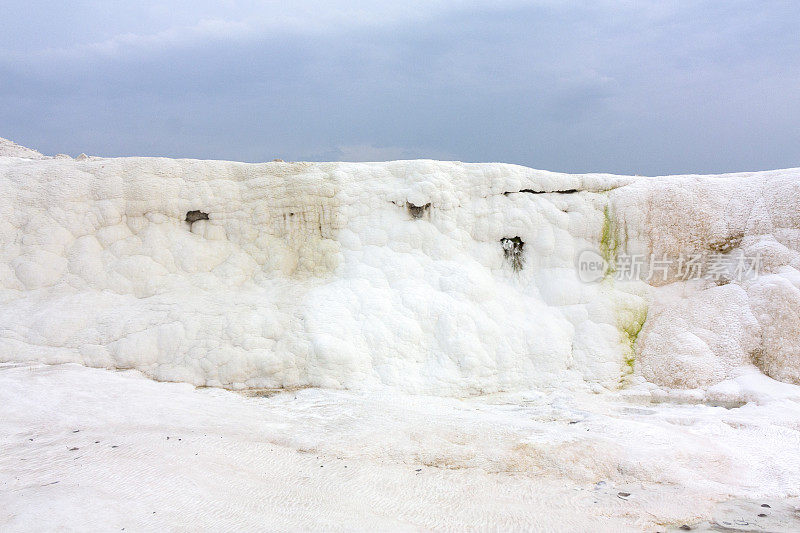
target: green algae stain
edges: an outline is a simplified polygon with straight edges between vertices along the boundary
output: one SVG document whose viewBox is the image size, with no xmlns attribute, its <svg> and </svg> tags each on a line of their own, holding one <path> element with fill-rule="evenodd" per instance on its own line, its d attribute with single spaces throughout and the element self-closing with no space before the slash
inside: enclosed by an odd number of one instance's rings
<svg viewBox="0 0 800 533">
<path fill-rule="evenodd" d="M 643 304 L 638 309 L 627 309 L 620 313 L 617 326 L 621 332 L 622 338 L 622 342 L 626 347 L 626 353 L 624 358 L 623 379 L 634 372 L 635 357 L 636 349 L 635 344 L 646 320 L 648 311 L 647 307 Z"/>
<path fill-rule="evenodd" d="M 620 332 L 620 342 L 623 352 L 623 364 L 620 377 L 620 386 L 624 387 L 627 383 L 630 376 L 634 373 L 636 349 L 636 342 L 647 317 L 648 309 L 644 299 L 638 302 L 630 301 L 618 301 L 614 292 L 609 292 L 608 297 L 617 300 L 614 304 L 615 325 Z M 615 287 L 615 280 L 614 276 L 620 247 L 625 245 L 620 236 L 620 229 L 615 221 L 614 213 L 609 201 L 604 208 L 603 215 L 603 223 L 600 234 L 599 251 L 607 265 L 607 271 L 602 282 L 609 291 L 620 291 L 620 287 Z"/>
<path fill-rule="evenodd" d="M 618 234 L 618 229 L 614 221 L 610 206 L 606 205 L 604 209 L 604 219 L 600 237 L 600 251 L 603 258 L 606 262 L 608 266 L 606 276 L 613 274 L 616 270 L 616 261 L 618 250 L 620 244 Z"/>
</svg>

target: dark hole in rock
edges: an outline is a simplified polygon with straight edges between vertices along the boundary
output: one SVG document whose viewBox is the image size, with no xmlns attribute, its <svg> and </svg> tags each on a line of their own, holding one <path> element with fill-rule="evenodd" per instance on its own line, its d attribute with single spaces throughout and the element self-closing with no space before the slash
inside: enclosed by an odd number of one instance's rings
<svg viewBox="0 0 800 533">
<path fill-rule="evenodd" d="M 193 210 L 187 212 L 185 220 L 191 224 L 199 220 L 209 220 L 209 214 L 198 210 Z"/>
<path fill-rule="evenodd" d="M 726 253 L 738 247 L 741 243 L 744 237 L 744 232 L 737 232 L 726 237 L 709 243 L 709 249 L 718 253 Z"/>
<path fill-rule="evenodd" d="M 530 189 L 525 189 L 518 191 L 508 191 L 503 194 L 507 195 L 515 193 L 541 194 L 555 193 L 556 194 L 572 194 L 580 191 L 577 189 L 571 189 L 548 191 L 541 191 Z"/>
<path fill-rule="evenodd" d="M 422 206 L 418 206 L 408 202 L 406 204 L 408 211 L 412 218 L 417 219 L 422 218 L 430 209 L 431 203 L 428 203 Z"/>
<path fill-rule="evenodd" d="M 520 271 L 524 265 L 524 257 L 523 253 L 524 243 L 520 237 L 516 236 L 511 238 L 505 237 L 500 240 L 503 249 L 504 257 L 510 262 L 512 269 L 516 272 Z"/>
</svg>

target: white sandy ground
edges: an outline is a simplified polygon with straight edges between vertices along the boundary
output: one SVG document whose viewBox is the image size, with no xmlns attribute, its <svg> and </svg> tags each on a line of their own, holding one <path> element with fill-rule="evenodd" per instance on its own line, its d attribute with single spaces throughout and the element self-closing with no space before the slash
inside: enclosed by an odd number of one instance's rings
<svg viewBox="0 0 800 533">
<path fill-rule="evenodd" d="M 698 529 L 727 527 L 734 530 L 798 531 L 800 476 L 800 403 L 784 396 L 798 393 L 775 384 L 775 397 L 735 408 L 672 402 L 655 403 L 642 386 L 622 393 L 529 392 L 462 399 L 406 395 L 388 390 L 357 392 L 310 389 L 253 395 L 150 380 L 133 371 L 115 372 L 72 365 L 11 364 L 0 365 L 0 447 L 0 531 L 376 530 L 416 530 L 665 531 L 686 524 Z M 769 379 L 754 375 L 741 378 L 739 386 L 747 389 L 749 380 Z"/>
</svg>

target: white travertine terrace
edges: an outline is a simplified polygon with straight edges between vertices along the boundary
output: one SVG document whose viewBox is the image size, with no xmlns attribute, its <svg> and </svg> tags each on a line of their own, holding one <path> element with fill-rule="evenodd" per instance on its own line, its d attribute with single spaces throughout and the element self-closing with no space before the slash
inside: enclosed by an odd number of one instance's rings
<svg viewBox="0 0 800 533">
<path fill-rule="evenodd" d="M 0 361 L 76 362 L 94 367 L 135 368 L 156 379 L 233 388 L 314 386 L 363 389 L 386 384 L 410 392 L 457 395 L 547 387 L 617 388 L 636 381 L 667 389 L 710 389 L 757 370 L 778 381 L 800 383 L 800 169 L 707 176 L 630 177 L 601 174 L 569 175 L 504 164 L 472 164 L 423 160 L 376 163 L 245 163 L 154 158 L 46 157 L 2 139 L 0 159 Z M 704 253 L 761 258 L 760 276 L 746 279 L 682 279 L 674 269 L 649 281 L 623 281 L 610 274 L 594 284 L 580 281 L 575 261 L 583 250 L 595 250 L 611 263 L 623 253 L 675 257 Z M 501 239 L 516 237 L 524 243 L 522 268 L 516 270 L 505 255 Z M 191 210 L 208 216 L 187 222 Z"/>
</svg>

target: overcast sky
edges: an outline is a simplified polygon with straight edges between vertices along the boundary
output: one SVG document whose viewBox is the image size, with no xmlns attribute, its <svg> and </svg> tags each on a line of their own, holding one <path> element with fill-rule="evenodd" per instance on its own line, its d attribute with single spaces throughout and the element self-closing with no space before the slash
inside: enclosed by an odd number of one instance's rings
<svg viewBox="0 0 800 533">
<path fill-rule="evenodd" d="M 618 1 L 346 1 L 76 1 L 3 0 L 0 6 L 0 135 L 49 154 L 151 155 L 242 160 L 373 160 L 424 158 L 513 162 L 537 168 L 573 172 L 602 171 L 645 174 L 750 170 L 800 166 L 800 1 Z"/>
</svg>

